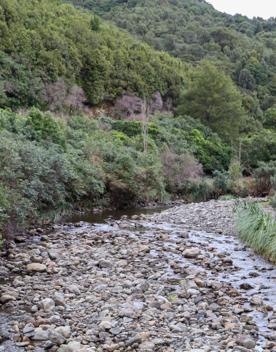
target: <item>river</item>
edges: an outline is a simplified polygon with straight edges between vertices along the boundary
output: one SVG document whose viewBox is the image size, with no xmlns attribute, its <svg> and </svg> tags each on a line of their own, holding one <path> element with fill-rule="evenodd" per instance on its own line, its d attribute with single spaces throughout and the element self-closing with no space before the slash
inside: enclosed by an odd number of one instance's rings
<svg viewBox="0 0 276 352">
<path fill-rule="evenodd" d="M 12 258 L 2 261 L 2 275 L 9 275 L 7 280 L 2 282 L 1 292 L 13 297 L 2 306 L 0 317 L 5 334 L 0 351 L 73 351 L 146 351 L 170 352 L 271 351 L 276 350 L 276 268 L 243 245 L 236 236 L 233 225 L 232 202 L 213 201 L 206 203 L 184 205 L 166 209 L 161 208 L 132 210 L 126 213 L 84 214 L 70 218 L 70 223 L 58 226 L 54 232 L 46 236 L 38 233 L 14 247 Z M 28 264 L 40 264 L 38 271 L 28 269 Z M 65 337 L 62 333 L 65 327 L 70 327 L 70 332 Z"/>
</svg>

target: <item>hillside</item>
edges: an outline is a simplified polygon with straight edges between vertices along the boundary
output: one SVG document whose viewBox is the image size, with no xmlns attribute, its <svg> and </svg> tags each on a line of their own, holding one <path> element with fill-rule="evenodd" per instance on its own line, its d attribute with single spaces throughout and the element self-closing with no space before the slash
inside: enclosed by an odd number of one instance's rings
<svg viewBox="0 0 276 352">
<path fill-rule="evenodd" d="M 244 106 L 250 115 L 259 120 L 263 119 L 263 112 L 276 103 L 276 18 L 265 21 L 259 17 L 252 20 L 240 15 L 232 16 L 216 11 L 213 7 L 203 0 L 144 0 L 140 1 L 82 0 L 69 0 L 72 4 L 85 7 L 94 11 L 104 18 L 110 20 L 120 27 L 146 42 L 157 49 L 166 51 L 172 55 L 192 64 L 196 64 L 203 59 L 208 59 L 224 69 L 232 78 L 244 94 Z"/>
<path fill-rule="evenodd" d="M 57 0 L 0 0 L 0 196 L 0 234 L 12 234 L 33 224 L 56 220 L 60 216 L 75 209 L 87 209 L 97 205 L 117 207 L 127 207 L 154 201 L 158 202 L 179 197 L 188 201 L 206 200 L 230 193 L 240 196 L 266 194 L 273 184 L 265 178 L 275 174 L 276 146 L 276 112 L 273 89 L 274 66 L 265 59 L 273 57 L 273 51 L 260 42 L 260 50 L 255 35 L 244 34 L 234 29 L 220 27 L 215 35 L 211 27 L 226 17 L 203 2 L 157 1 L 119 3 L 107 1 L 91 2 L 95 11 L 107 18 L 121 10 L 130 26 L 144 23 L 157 41 L 157 30 L 161 21 L 164 28 L 160 33 L 158 41 L 162 42 L 165 31 L 169 31 L 184 45 L 180 32 L 195 21 L 195 29 L 189 32 L 199 36 L 196 31 L 203 31 L 202 24 L 209 18 L 206 34 L 212 36 L 209 44 L 214 48 L 213 53 L 208 49 L 200 58 L 184 56 L 171 51 L 178 59 L 163 51 L 159 51 L 91 12 Z M 250 50 L 254 47 L 249 61 L 243 61 L 249 67 L 240 72 L 238 80 L 252 84 L 246 88 L 238 87 L 228 73 L 235 79 L 235 70 L 244 54 L 242 49 Z M 186 18 L 187 24 L 169 29 L 168 25 L 172 19 L 177 25 L 179 18 Z M 260 162 L 264 162 L 258 172 L 266 187 L 260 187 L 254 178 Z M 111 119 L 109 108 L 117 109 L 117 120 Z M 128 115 L 128 103 L 135 116 Z M 203 42 L 197 42 L 196 48 L 204 47 Z M 130 13 L 137 14 L 135 24 Z M 230 59 L 230 53 L 241 53 Z M 153 13 L 153 5 L 161 5 Z M 182 11 L 186 3 L 188 11 Z M 245 175 L 252 178 L 243 179 Z"/>
<path fill-rule="evenodd" d="M 15 109 L 34 105 L 43 109 L 70 111 L 82 109 L 85 105 L 95 105 L 104 101 L 111 102 L 118 96 L 125 92 L 132 93 L 141 97 L 147 97 L 158 91 L 164 96 L 174 99 L 178 97 L 184 82 L 186 66 L 179 61 L 172 58 L 167 54 L 158 52 L 154 50 L 111 25 L 97 19 L 93 15 L 56 0 L 43 1 L 39 0 L 12 0 L 8 1 L 0 0 L 0 107 L 8 107 Z"/>
</svg>

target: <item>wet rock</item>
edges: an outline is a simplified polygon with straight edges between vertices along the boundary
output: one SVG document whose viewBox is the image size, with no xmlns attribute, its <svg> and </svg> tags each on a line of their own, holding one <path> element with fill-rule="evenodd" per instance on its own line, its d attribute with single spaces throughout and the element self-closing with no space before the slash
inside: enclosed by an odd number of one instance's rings
<svg viewBox="0 0 276 352">
<path fill-rule="evenodd" d="M 242 283 L 240 286 L 241 289 L 246 290 L 250 290 L 254 288 L 251 284 L 247 283 Z"/>
</svg>

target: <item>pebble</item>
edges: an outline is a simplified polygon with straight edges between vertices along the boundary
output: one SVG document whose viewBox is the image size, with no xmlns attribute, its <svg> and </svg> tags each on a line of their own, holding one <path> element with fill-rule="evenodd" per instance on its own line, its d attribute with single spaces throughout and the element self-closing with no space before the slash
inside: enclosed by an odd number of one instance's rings
<svg viewBox="0 0 276 352">
<path fill-rule="evenodd" d="M 44 311 L 47 312 L 51 312 L 55 307 L 55 303 L 53 299 L 49 298 L 46 298 L 42 300 L 41 305 Z"/>
<path fill-rule="evenodd" d="M 46 271 L 47 268 L 46 265 L 39 263 L 31 263 L 27 265 L 27 271 L 32 272 L 41 272 Z"/>
<path fill-rule="evenodd" d="M 201 253 L 200 252 L 199 248 L 189 248 L 183 251 L 183 256 L 187 258 L 192 258 L 190 259 L 194 258 L 199 257 L 197 256 Z"/>
</svg>

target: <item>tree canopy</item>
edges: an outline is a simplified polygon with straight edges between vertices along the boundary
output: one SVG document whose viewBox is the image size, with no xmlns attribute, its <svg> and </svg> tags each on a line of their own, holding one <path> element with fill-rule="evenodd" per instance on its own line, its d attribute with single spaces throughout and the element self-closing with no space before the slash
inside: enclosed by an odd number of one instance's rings
<svg viewBox="0 0 276 352">
<path fill-rule="evenodd" d="M 195 70 L 188 88 L 182 96 L 178 110 L 178 113 L 185 114 L 201 119 L 201 121 L 210 127 L 229 142 L 234 142 L 237 138 L 239 134 L 239 128 L 245 113 L 242 107 L 242 99 L 241 95 L 229 77 L 225 75 L 223 71 L 219 70 L 213 65 L 207 61 L 201 63 L 201 65 Z"/>
<path fill-rule="evenodd" d="M 118 96 L 126 92 L 146 98 L 158 90 L 162 95 L 176 99 L 179 95 L 185 80 L 187 65 L 171 57 L 167 54 L 156 51 L 94 15 L 57 0 L 44 1 L 40 0 L 0 0 L 0 107 L 10 107 L 14 109 L 25 106 L 34 106 L 54 110 L 64 110 L 87 105 L 94 105 L 107 101 L 111 102 Z"/>
</svg>

